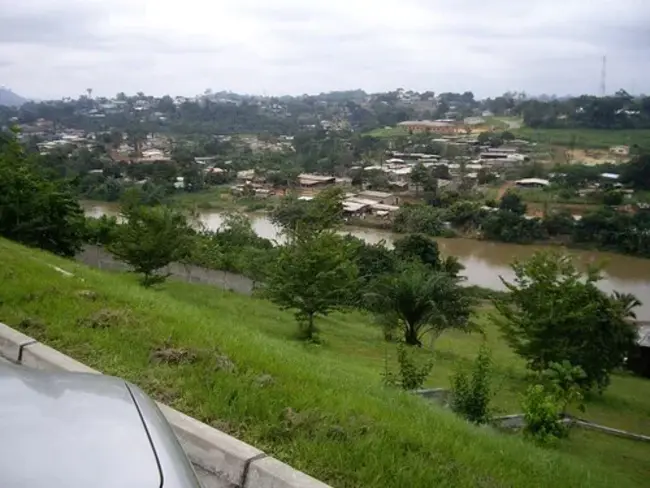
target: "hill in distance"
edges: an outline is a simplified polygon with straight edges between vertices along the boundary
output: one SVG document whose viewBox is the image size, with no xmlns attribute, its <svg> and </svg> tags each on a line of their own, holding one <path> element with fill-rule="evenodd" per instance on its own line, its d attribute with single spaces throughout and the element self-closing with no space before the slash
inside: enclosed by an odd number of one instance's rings
<svg viewBox="0 0 650 488">
<path fill-rule="evenodd" d="M 24 98 L 18 95 L 9 89 L 4 87 L 0 87 L 0 106 L 19 106 L 28 101 Z"/>
</svg>

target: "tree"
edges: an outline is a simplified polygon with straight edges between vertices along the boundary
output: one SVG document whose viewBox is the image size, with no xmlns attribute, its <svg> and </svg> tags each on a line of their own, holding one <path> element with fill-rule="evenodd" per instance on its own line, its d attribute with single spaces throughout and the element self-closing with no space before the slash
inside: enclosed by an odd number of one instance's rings
<svg viewBox="0 0 650 488">
<path fill-rule="evenodd" d="M 650 189 L 650 153 L 642 153 L 637 155 L 628 163 L 623 166 L 621 173 L 621 182 L 628 184 L 637 189 L 646 190 Z"/>
<path fill-rule="evenodd" d="M 603 204 L 609 206 L 617 206 L 623 203 L 624 196 L 622 192 L 614 190 L 608 190 L 603 195 Z"/>
<path fill-rule="evenodd" d="M 193 232 L 184 215 L 168 207 L 161 206 L 155 207 L 146 207 L 138 205 L 125 205 L 122 210 L 122 216 L 125 221 L 116 231 L 113 241 L 108 245 L 108 250 L 118 258 L 131 266 L 134 271 L 143 275 L 141 282 L 143 286 L 148 287 L 164 281 L 169 275 L 161 275 L 156 272 L 171 263 L 185 259 L 191 253 Z"/>
<path fill-rule="evenodd" d="M 383 322 L 387 322 L 400 329 L 406 344 L 414 346 L 422 346 L 422 339 L 428 333 L 432 341 L 447 329 L 471 330 L 470 317 L 473 302 L 469 294 L 460 284 L 460 279 L 443 272 L 433 271 L 420 263 L 408 262 L 401 265 L 396 272 L 379 278 L 365 297 L 365 302 L 368 309 L 381 317 Z"/>
<path fill-rule="evenodd" d="M 571 235 L 575 222 L 570 210 L 567 209 L 551 210 L 545 214 L 542 221 L 542 224 L 549 236 Z"/>
<path fill-rule="evenodd" d="M 500 201 L 499 208 L 502 210 L 506 210 L 511 212 L 517 215 L 524 215 L 527 209 L 526 205 L 518 194 L 514 192 L 509 190 L 502 197 Z"/>
<path fill-rule="evenodd" d="M 600 277 L 596 269 L 591 269 L 585 274 L 578 271 L 569 257 L 558 254 L 537 253 L 527 262 L 512 264 L 516 279 L 511 283 L 501 279 L 509 292 L 505 297 L 495 299 L 494 303 L 499 315 L 492 317 L 501 329 L 504 337 L 517 354 L 527 360 L 531 369 L 541 371 L 548 369 L 551 363 L 561 363 L 566 361 L 586 372 L 582 387 L 586 389 L 594 386 L 602 390 L 608 385 L 610 372 L 620 366 L 636 342 L 636 330 L 628 320 L 630 300 L 607 295 L 596 287 Z"/>
<path fill-rule="evenodd" d="M 358 272 L 352 261 L 353 248 L 333 230 L 324 230 L 315 234 L 304 228 L 292 233 L 290 241 L 279 249 L 277 258 L 265 284 L 264 295 L 282 308 L 294 310 L 300 329 L 302 338 L 312 340 L 317 331 L 314 322 L 315 316 L 328 314 L 332 311 L 343 308 L 349 303 L 348 294 L 353 293 Z"/>
<path fill-rule="evenodd" d="M 82 210 L 69 188 L 62 182 L 48 181 L 33 163 L 27 159 L 21 146 L 17 140 L 15 131 L 10 133 L 0 133 L 0 235 L 27 245 L 37 247 L 64 256 L 73 256 L 81 247 L 85 230 L 85 218 Z"/>
<path fill-rule="evenodd" d="M 424 185 L 429 177 L 429 173 L 422 163 L 417 163 L 412 169 L 410 176 L 411 183 L 415 186 L 416 190 L 416 195 L 419 194 L 420 187 Z"/>
<path fill-rule="evenodd" d="M 399 239 L 394 242 L 394 252 L 399 259 L 406 260 L 414 260 L 428 266 L 433 269 L 439 269 L 440 263 L 440 254 L 437 242 L 433 239 L 423 234 L 411 234 Z"/>
<path fill-rule="evenodd" d="M 481 132 L 477 137 L 479 144 L 484 145 L 488 144 L 492 136 L 492 133 L 488 132 Z"/>
<path fill-rule="evenodd" d="M 299 200 L 294 194 L 283 198 L 279 206 L 275 208 L 271 216 L 273 223 L 281 227 L 286 234 L 292 234 L 299 231 L 319 232 L 337 227 L 342 223 L 343 217 L 342 192 L 338 187 L 322 191 L 311 201 Z"/>
</svg>

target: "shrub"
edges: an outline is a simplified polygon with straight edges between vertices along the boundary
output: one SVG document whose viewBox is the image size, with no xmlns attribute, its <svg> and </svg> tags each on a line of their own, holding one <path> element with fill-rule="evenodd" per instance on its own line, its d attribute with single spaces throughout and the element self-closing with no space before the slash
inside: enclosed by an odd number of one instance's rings
<svg viewBox="0 0 650 488">
<path fill-rule="evenodd" d="M 490 374 L 492 362 L 491 357 L 491 353 L 486 344 L 483 344 L 471 369 L 471 373 L 465 370 L 460 370 L 456 372 L 452 378 L 451 405 L 452 410 L 469 421 L 477 424 L 486 423 L 489 419 L 489 405 L 491 393 Z"/>
<path fill-rule="evenodd" d="M 562 411 L 562 407 L 555 394 L 551 393 L 542 384 L 536 384 L 529 387 L 522 399 L 522 405 L 525 423 L 524 430 L 524 434 L 539 444 L 544 445 L 549 445 L 568 435 L 568 428 L 562 421 L 561 415 Z"/>
<path fill-rule="evenodd" d="M 387 358 L 385 363 L 384 382 L 390 386 L 396 386 L 406 390 L 413 390 L 422 388 L 423 384 L 433 367 L 433 361 L 429 360 L 422 362 L 417 361 L 413 352 L 402 343 L 397 344 L 397 359 L 399 368 L 397 374 L 389 370 Z"/>
<path fill-rule="evenodd" d="M 582 368 L 578 366 L 574 366 L 568 361 L 562 361 L 561 363 L 553 362 L 549 364 L 549 368 L 542 372 L 541 377 L 547 387 L 555 396 L 564 415 L 569 405 L 576 402 L 580 411 L 586 410 L 582 402 L 584 395 L 581 386 L 586 378 L 586 374 Z"/>
</svg>

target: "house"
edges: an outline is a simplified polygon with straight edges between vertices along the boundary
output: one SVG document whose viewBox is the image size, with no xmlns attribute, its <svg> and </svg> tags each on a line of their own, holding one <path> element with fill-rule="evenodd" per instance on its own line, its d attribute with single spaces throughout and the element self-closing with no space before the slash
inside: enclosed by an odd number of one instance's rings
<svg viewBox="0 0 650 488">
<path fill-rule="evenodd" d="M 373 191 L 367 190 L 359 193 L 358 197 L 363 199 L 372 200 L 373 202 L 388 205 L 394 205 L 398 204 L 398 198 L 390 193 L 378 191 Z"/>
<path fill-rule="evenodd" d="M 342 202 L 343 207 L 343 211 L 346 216 L 360 216 L 368 212 L 369 206 L 370 205 L 354 201 L 346 200 Z"/>
<path fill-rule="evenodd" d="M 650 322 L 645 322 L 640 324 L 639 322 L 637 334 L 638 332 L 637 346 L 628 359 L 627 365 L 629 369 L 640 375 L 650 378 Z"/>
<path fill-rule="evenodd" d="M 255 176 L 255 172 L 254 168 L 249 170 L 245 170 L 239 171 L 237 173 L 237 179 L 240 180 L 252 180 Z"/>
<path fill-rule="evenodd" d="M 217 158 L 217 156 L 209 156 L 205 157 L 195 157 L 193 161 L 197 164 L 204 165 L 210 163 L 215 162 Z"/>
<path fill-rule="evenodd" d="M 459 126 L 453 122 L 447 121 L 440 121 L 422 120 L 420 121 L 406 121 L 398 123 L 398 126 L 406 128 L 409 132 L 416 133 L 428 133 L 451 134 L 456 134 L 459 130 Z"/>
<path fill-rule="evenodd" d="M 527 178 L 515 181 L 515 186 L 522 188 L 540 188 L 547 187 L 551 184 L 547 179 L 533 178 Z"/>
<path fill-rule="evenodd" d="M 312 174 L 303 173 L 298 175 L 298 178 L 300 186 L 308 188 L 321 187 L 327 186 L 335 183 L 336 179 L 334 176 L 327 176 Z"/>
<path fill-rule="evenodd" d="M 610 153 L 621 156 L 628 156 L 630 151 L 629 146 L 625 145 L 620 145 L 618 146 L 614 146 L 609 149 Z"/>
<path fill-rule="evenodd" d="M 169 160 L 170 158 L 166 156 L 162 150 L 158 149 L 148 149 L 143 151 L 142 152 L 142 156 L 139 160 L 148 161 L 158 161 Z"/>
</svg>

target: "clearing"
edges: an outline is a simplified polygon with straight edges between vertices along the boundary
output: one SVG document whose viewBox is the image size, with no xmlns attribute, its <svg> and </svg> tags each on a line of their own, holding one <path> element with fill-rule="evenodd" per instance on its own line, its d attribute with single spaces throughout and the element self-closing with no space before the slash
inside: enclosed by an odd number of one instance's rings
<svg viewBox="0 0 650 488">
<path fill-rule="evenodd" d="M 644 487 L 650 475 L 650 445 L 578 430 L 556 449 L 540 449 L 516 435 L 502 434 L 489 427 L 474 427 L 444 409 L 412 395 L 384 387 L 381 377 L 386 362 L 394 363 L 394 346 L 383 342 L 381 332 L 361 313 L 337 314 L 320 321 L 322 345 L 305 344 L 294 339 L 296 327 L 293 316 L 265 301 L 209 287 L 171 281 L 154 290 L 142 289 L 132 275 L 103 272 L 0 239 L 0 320 L 102 371 L 132 380 L 154 397 L 231 434 L 336 487 L 566 487 Z M 589 400 L 585 417 L 610 426 L 650 435 L 650 381 L 620 373 L 605 394 Z M 518 411 L 519 396 L 526 386 L 524 366 L 487 322 L 484 309 L 477 317 L 485 326 L 485 336 L 494 354 L 495 411 L 509 413 Z M 434 356 L 435 364 L 428 385 L 446 387 L 455 368 L 471 363 L 482 341 L 481 334 L 446 333 L 436 343 L 433 351 L 425 347 L 419 354 Z M 71 272 L 74 276 L 63 275 L 51 266 Z"/>
</svg>

